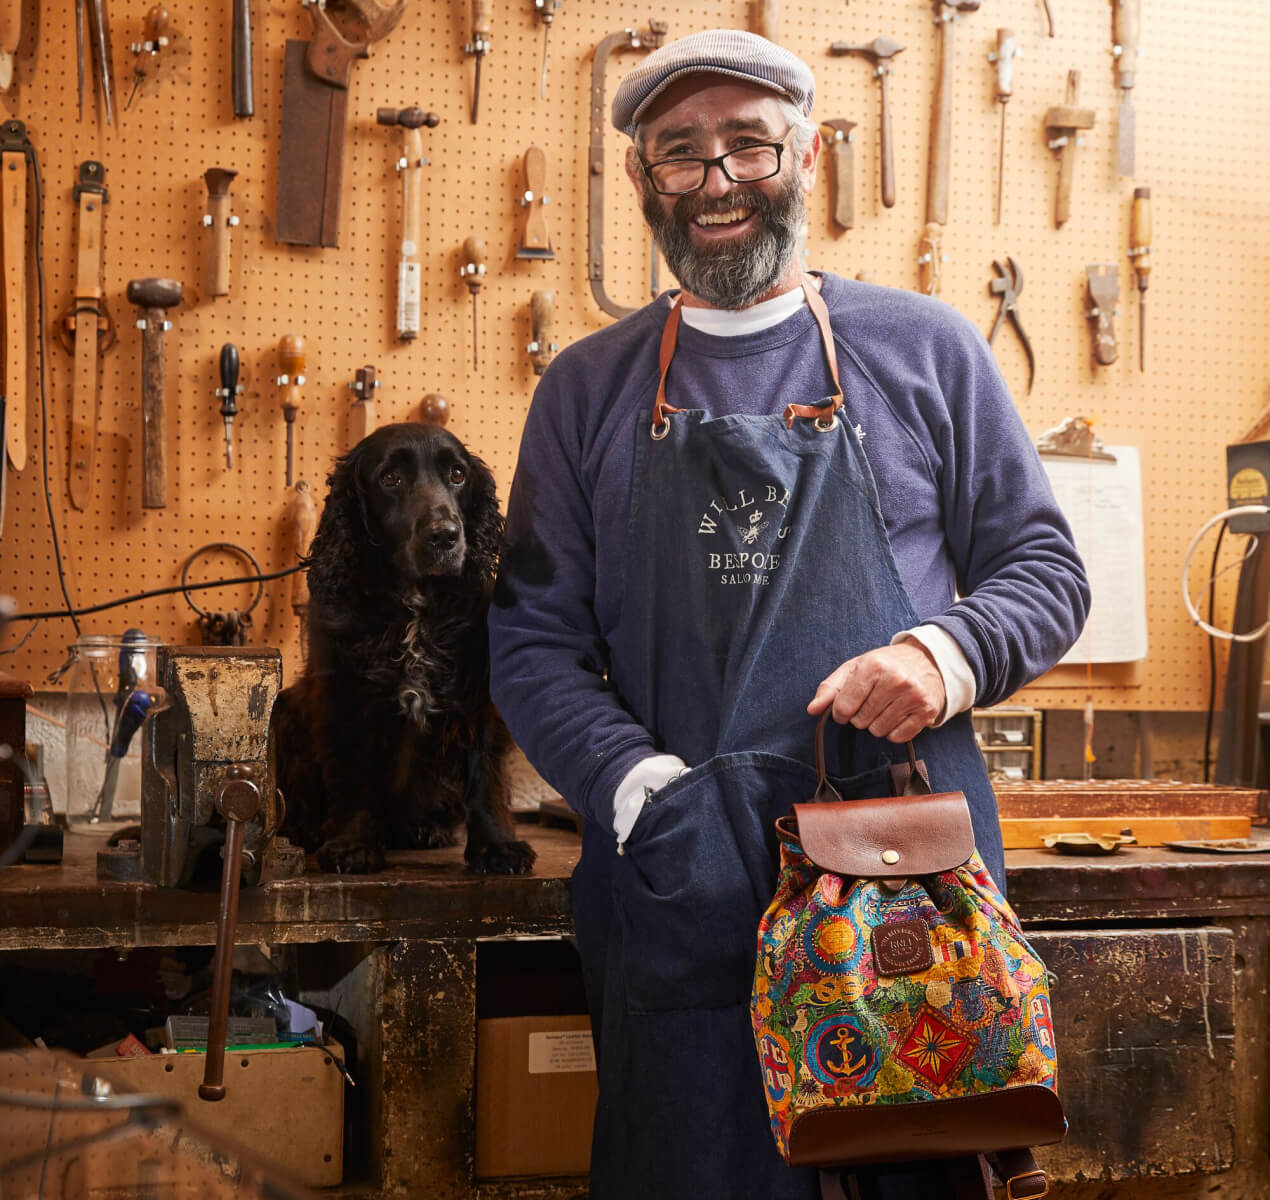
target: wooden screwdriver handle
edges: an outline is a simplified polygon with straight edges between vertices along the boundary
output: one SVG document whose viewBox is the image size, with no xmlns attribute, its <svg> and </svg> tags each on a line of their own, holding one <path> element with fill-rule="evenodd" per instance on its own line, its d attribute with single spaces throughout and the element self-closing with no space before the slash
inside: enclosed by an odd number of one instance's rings
<svg viewBox="0 0 1270 1200">
<path fill-rule="evenodd" d="M 491 32 L 490 10 L 488 0 L 472 0 L 472 30 L 474 38 L 488 43 Z"/>
<path fill-rule="evenodd" d="M 1150 260 L 1152 235 L 1152 224 L 1149 187 L 1137 187 L 1134 192 L 1131 214 L 1131 246 L 1130 253 L 1137 278 L 1137 286 L 1140 291 L 1145 291 L 1148 285 L 1151 268 Z"/>
<path fill-rule="evenodd" d="M 1135 83 L 1139 49 L 1140 21 L 1139 0 L 1112 0 L 1113 12 L 1113 40 L 1115 49 L 1117 84 L 1121 89 L 1131 89 Z"/>
<path fill-rule="evenodd" d="M 280 383 L 284 390 L 282 404 L 288 420 L 294 420 L 295 413 L 300 405 L 300 389 L 304 382 L 304 372 L 306 368 L 307 358 L 304 339 L 299 334 L 289 333 L 281 338 L 279 345 L 279 359 L 282 377 L 285 381 Z"/>
<path fill-rule="evenodd" d="M 229 168 L 213 167 L 207 170 L 204 177 L 208 192 L 208 214 L 210 221 L 211 241 L 207 267 L 207 294 L 214 297 L 227 295 L 229 291 L 230 249 L 230 206 L 229 185 L 238 172 Z"/>
<path fill-rule="evenodd" d="M 484 239 L 476 234 L 465 239 L 462 250 L 464 270 L 464 278 L 470 291 L 474 294 L 479 291 L 484 279 L 486 260 L 486 252 Z"/>
</svg>

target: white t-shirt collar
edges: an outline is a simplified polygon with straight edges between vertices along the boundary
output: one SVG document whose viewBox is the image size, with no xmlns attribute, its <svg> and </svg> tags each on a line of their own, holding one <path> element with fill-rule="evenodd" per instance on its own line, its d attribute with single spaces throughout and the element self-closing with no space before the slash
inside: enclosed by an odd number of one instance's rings
<svg viewBox="0 0 1270 1200">
<path fill-rule="evenodd" d="M 781 323 L 797 312 L 807 301 L 800 285 L 787 292 L 742 310 L 730 310 L 689 306 L 683 306 L 682 317 L 684 324 L 708 334 L 727 337 L 753 334 Z"/>
</svg>

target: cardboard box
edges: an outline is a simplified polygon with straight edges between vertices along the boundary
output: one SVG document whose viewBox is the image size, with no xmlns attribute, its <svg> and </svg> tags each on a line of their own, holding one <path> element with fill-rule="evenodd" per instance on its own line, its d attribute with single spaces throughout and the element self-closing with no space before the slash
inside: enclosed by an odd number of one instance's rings
<svg viewBox="0 0 1270 1200">
<path fill-rule="evenodd" d="M 342 1180 L 343 1125 L 345 1081 L 332 1056 L 345 1056 L 339 1044 L 331 1041 L 328 1046 L 262 1050 L 226 1049 L 223 1077 L 227 1092 L 222 1100 L 211 1102 L 199 1098 L 198 1088 L 204 1076 L 205 1054 L 181 1053 L 93 1060 L 92 1070 L 129 1091 L 170 1096 L 181 1101 L 185 1113 L 210 1133 L 221 1133 L 306 1184 L 317 1187 L 338 1185 Z"/>
<path fill-rule="evenodd" d="M 478 1178 L 544 1175 L 587 1175 L 589 1168 L 591 1137 L 598 1090 L 590 1022 L 586 1015 L 489 1018 L 478 1021 L 476 1069 L 476 1174 Z"/>
</svg>

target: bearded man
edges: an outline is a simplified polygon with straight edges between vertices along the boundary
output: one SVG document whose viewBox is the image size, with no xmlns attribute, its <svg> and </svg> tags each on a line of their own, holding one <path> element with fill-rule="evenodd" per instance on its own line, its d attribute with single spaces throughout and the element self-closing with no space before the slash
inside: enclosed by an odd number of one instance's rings
<svg viewBox="0 0 1270 1200">
<path fill-rule="evenodd" d="M 574 917 L 598 1051 L 600 1088 L 590 1190 L 598 1200 L 813 1200 L 821 1184 L 815 1171 L 787 1167 L 774 1149 L 748 1014 L 757 924 L 776 881 L 771 822 L 814 792 L 812 716 L 832 710 L 827 763 L 844 796 L 886 795 L 890 767 L 914 736 L 936 789 L 966 792 L 978 848 L 999 887 L 1006 883 L 995 801 L 973 738 L 969 708 L 998 703 L 1055 663 L 1080 633 L 1090 600 L 1083 568 L 1039 462 L 981 334 L 950 308 L 931 298 L 803 270 L 801 257 L 819 152 L 812 71 L 793 54 L 751 33 L 716 29 L 658 49 L 623 80 L 613 100 L 612 122 L 633 139 L 626 168 L 656 242 L 682 287 L 562 352 L 542 378 L 527 420 L 509 506 L 506 546 L 490 624 L 493 697 L 527 757 L 584 819 L 582 857 L 572 879 Z M 882 1196 L 939 1195 L 939 1179 L 871 1174 L 862 1186 Z"/>
</svg>

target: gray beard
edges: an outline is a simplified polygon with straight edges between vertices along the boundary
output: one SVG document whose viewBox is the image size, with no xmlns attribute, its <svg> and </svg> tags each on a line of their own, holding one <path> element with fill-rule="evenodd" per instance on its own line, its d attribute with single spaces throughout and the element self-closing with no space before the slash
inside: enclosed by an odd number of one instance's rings
<svg viewBox="0 0 1270 1200">
<path fill-rule="evenodd" d="M 757 188 L 735 190 L 718 200 L 710 200 L 698 192 L 681 197 L 667 214 L 659 197 L 645 181 L 642 208 L 655 242 L 670 269 L 684 289 L 714 307 L 732 310 L 745 309 L 774 288 L 787 272 L 803 242 L 808 222 L 804 195 L 796 173 L 786 176 L 776 197 L 770 198 Z M 753 233 L 726 246 L 703 251 L 693 243 L 689 227 L 694 217 L 704 212 L 725 212 L 742 207 L 754 208 L 759 222 Z"/>
</svg>

